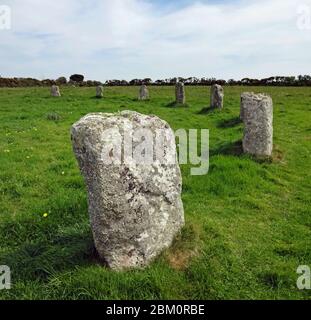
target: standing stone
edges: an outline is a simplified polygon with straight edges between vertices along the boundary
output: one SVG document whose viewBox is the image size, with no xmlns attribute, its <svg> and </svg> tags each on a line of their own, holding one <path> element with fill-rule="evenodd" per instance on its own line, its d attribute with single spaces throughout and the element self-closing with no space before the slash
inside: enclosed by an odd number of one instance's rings
<svg viewBox="0 0 311 320">
<path fill-rule="evenodd" d="M 273 102 L 270 96 L 262 94 L 244 93 L 242 96 L 242 108 L 241 106 L 243 120 L 245 126 L 243 144 L 243 149 L 245 153 L 257 156 L 271 156 L 273 149 Z"/>
<path fill-rule="evenodd" d="M 240 118 L 243 122 L 244 118 L 244 109 L 246 105 L 246 103 L 248 96 L 252 93 L 243 93 L 241 94 L 240 107 Z"/>
<path fill-rule="evenodd" d="M 149 98 L 149 91 L 146 85 L 142 85 L 140 88 L 139 95 L 139 100 L 148 100 Z"/>
<path fill-rule="evenodd" d="M 223 87 L 217 84 L 211 86 L 211 108 L 218 109 L 222 109 L 223 107 L 224 92 Z"/>
<path fill-rule="evenodd" d="M 178 82 L 177 81 L 175 90 L 176 98 L 176 103 L 179 104 L 184 104 L 186 103 L 185 88 L 183 83 L 182 82 Z"/>
<path fill-rule="evenodd" d="M 103 98 L 103 93 L 104 89 L 103 86 L 97 86 L 96 89 L 96 97 L 99 98 Z"/>
<path fill-rule="evenodd" d="M 61 96 L 60 91 L 58 86 L 54 85 L 51 87 L 51 96 L 55 97 L 59 97 Z"/>
<path fill-rule="evenodd" d="M 249 98 L 252 95 L 256 95 L 253 92 L 249 93 L 250 92 L 245 92 L 241 94 L 240 112 L 240 118 L 243 122 L 244 119 L 245 109 L 246 108 L 248 104 Z"/>
<path fill-rule="evenodd" d="M 100 257 L 105 261 L 110 268 L 117 270 L 145 267 L 166 248 L 170 246 L 175 236 L 181 229 L 184 224 L 184 212 L 181 198 L 182 182 L 180 169 L 178 165 L 174 133 L 167 123 L 155 116 L 148 116 L 130 111 L 125 111 L 117 114 L 96 113 L 85 116 L 72 127 L 72 135 L 73 147 L 88 189 L 89 211 L 95 245 Z M 136 137 L 138 130 L 147 130 L 152 133 L 151 139 L 154 139 L 159 130 L 165 132 L 166 136 L 159 148 L 147 141 L 144 151 L 138 149 L 140 155 L 147 154 L 146 150 L 151 144 L 151 151 L 159 150 L 172 161 L 154 161 L 153 156 L 150 164 L 131 159 L 128 152 L 124 152 L 123 148 L 128 148 L 135 153 L 145 139 Z M 121 155 L 123 160 L 118 162 Z M 134 144 L 132 149 L 129 144 Z"/>
</svg>

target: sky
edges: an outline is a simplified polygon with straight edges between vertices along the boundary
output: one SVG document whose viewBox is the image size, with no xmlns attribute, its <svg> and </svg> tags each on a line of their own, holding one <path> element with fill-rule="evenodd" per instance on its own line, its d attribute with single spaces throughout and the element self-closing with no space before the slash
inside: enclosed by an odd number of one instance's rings
<svg viewBox="0 0 311 320">
<path fill-rule="evenodd" d="M 64 0 L 60 1 L 42 0 L 0 0 L 0 5 L 8 5 L 11 10 L 11 28 L 7 30 L 0 30 L 0 76 L 5 77 L 32 77 L 40 79 L 48 78 L 53 79 L 63 76 L 68 77 L 74 73 L 84 74 L 87 79 L 103 81 L 110 79 L 123 79 L 127 80 L 150 77 L 154 80 L 175 77 L 214 77 L 220 79 L 240 79 L 245 77 L 260 78 L 278 75 L 288 75 L 311 74 L 311 0 L 168 0 Z M 4 14 L 0 10 L 0 25 Z"/>
</svg>

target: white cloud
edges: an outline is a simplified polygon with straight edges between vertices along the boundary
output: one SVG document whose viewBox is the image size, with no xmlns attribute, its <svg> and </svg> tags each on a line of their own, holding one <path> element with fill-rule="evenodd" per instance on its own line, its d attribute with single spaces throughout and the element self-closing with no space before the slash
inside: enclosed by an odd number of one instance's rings
<svg viewBox="0 0 311 320">
<path fill-rule="evenodd" d="M 221 78 L 252 76 L 260 77 L 278 74 L 291 74 L 310 73 L 311 31 L 297 29 L 297 8 L 302 4 L 311 4 L 311 0 L 274 0 L 228 1 L 223 4 L 214 4 L 209 1 L 199 2 L 167 12 L 151 1 L 143 0 L 66 0 L 62 1 L 32 0 L 17 1 L 11 0 L 6 3 L 12 7 L 12 31 L 0 31 L 0 71 L 2 76 L 11 76 L 56 77 L 77 72 L 84 73 L 87 77 L 102 80 L 113 78 L 151 77 L 155 79 L 174 76 L 215 76 Z"/>
</svg>

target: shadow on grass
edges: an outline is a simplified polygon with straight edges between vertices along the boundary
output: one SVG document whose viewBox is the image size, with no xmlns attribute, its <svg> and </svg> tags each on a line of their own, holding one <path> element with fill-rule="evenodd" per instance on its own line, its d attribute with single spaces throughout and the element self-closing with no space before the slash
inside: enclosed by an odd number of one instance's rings
<svg viewBox="0 0 311 320">
<path fill-rule="evenodd" d="M 136 102 L 140 102 L 141 103 L 146 102 L 150 102 L 151 100 L 151 98 L 144 99 L 136 98 L 132 98 L 131 101 Z"/>
<path fill-rule="evenodd" d="M 258 280 L 266 286 L 270 288 L 271 289 L 277 289 L 285 285 L 290 286 L 292 282 L 292 280 L 288 275 L 280 273 L 272 272 L 268 272 L 266 273 L 265 273 L 258 275 Z"/>
<path fill-rule="evenodd" d="M 207 107 L 205 107 L 200 110 L 197 114 L 200 115 L 204 115 L 218 113 L 222 112 L 224 109 L 213 108 L 209 106 Z"/>
<path fill-rule="evenodd" d="M 211 114 L 209 113 L 214 113 L 215 109 L 214 109 L 210 107 L 205 107 L 201 109 L 197 114 L 202 115 Z"/>
<path fill-rule="evenodd" d="M 276 158 L 276 154 L 275 150 L 272 156 L 256 156 L 248 154 L 245 154 L 243 150 L 243 144 L 242 140 L 238 140 L 240 141 L 225 143 L 214 149 L 210 149 L 210 156 L 221 155 L 229 155 L 238 157 L 243 156 L 247 157 L 251 160 L 260 164 L 269 164 L 274 163 L 280 161 Z"/>
<path fill-rule="evenodd" d="M 81 233 L 73 233 L 65 235 L 57 235 L 49 241 L 27 244 L 21 246 L 15 251 L 4 254 L 0 257 L 2 263 L 11 267 L 12 275 L 16 281 L 20 280 L 25 281 L 35 280 L 43 282 L 48 281 L 49 277 L 60 272 L 72 270 L 79 266 L 83 266 L 93 264 L 100 264 L 104 266 L 106 264 L 100 261 L 94 246 L 92 236 L 90 232 Z"/>
<path fill-rule="evenodd" d="M 185 104 L 178 103 L 175 101 L 172 102 L 167 104 L 166 103 L 165 107 L 170 108 L 188 108 L 190 107 L 189 104 L 185 103 Z"/>
<path fill-rule="evenodd" d="M 104 97 L 101 97 L 93 96 L 89 99 L 93 100 L 97 100 L 100 101 L 104 99 Z"/>
<path fill-rule="evenodd" d="M 243 154 L 243 152 L 242 141 L 240 140 L 235 142 L 230 142 L 222 144 L 222 145 L 217 148 L 213 149 L 210 150 L 210 154 L 211 156 L 218 155 L 228 155 L 239 156 Z"/>
<path fill-rule="evenodd" d="M 224 128 L 222 129 L 228 128 L 232 128 L 242 123 L 242 121 L 239 117 L 235 117 L 227 120 L 223 120 L 218 123 L 217 127 L 220 128 Z"/>
</svg>

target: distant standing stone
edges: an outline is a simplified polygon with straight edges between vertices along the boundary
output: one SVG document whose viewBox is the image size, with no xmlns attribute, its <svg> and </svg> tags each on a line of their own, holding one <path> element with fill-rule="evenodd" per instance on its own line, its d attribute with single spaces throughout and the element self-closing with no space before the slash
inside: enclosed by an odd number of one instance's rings
<svg viewBox="0 0 311 320">
<path fill-rule="evenodd" d="M 211 86 L 211 108 L 216 109 L 222 109 L 223 107 L 224 92 L 223 87 L 217 84 Z"/>
<path fill-rule="evenodd" d="M 96 97 L 99 98 L 103 98 L 103 94 L 104 90 L 103 86 L 97 86 L 96 89 Z"/>
<path fill-rule="evenodd" d="M 241 94 L 240 112 L 240 118 L 243 122 L 244 119 L 245 109 L 247 106 L 249 102 L 249 98 L 253 93 L 246 92 Z"/>
<path fill-rule="evenodd" d="M 179 104 L 184 104 L 186 103 L 185 88 L 183 83 L 182 82 L 178 82 L 177 81 L 175 90 L 176 96 L 176 103 Z"/>
<path fill-rule="evenodd" d="M 242 115 L 245 127 L 243 143 L 243 149 L 245 153 L 257 156 L 271 156 L 273 149 L 273 102 L 270 96 L 262 94 L 244 93 L 241 99 L 241 107 Z"/>
<path fill-rule="evenodd" d="M 117 114 L 96 113 L 85 116 L 72 127 L 72 135 L 73 147 L 88 189 L 89 211 L 94 239 L 96 248 L 100 256 L 110 268 L 117 270 L 145 267 L 165 249 L 171 245 L 175 236 L 181 229 L 184 224 L 184 212 L 181 198 L 182 182 L 180 169 L 178 164 L 174 133 L 166 122 L 155 116 L 149 116 L 130 111 L 125 111 Z M 133 151 L 129 146 L 131 140 L 134 147 L 139 147 L 145 139 L 137 138 L 134 134 L 144 130 L 152 133 L 151 139 L 159 132 L 165 132 L 164 144 L 158 150 L 174 161 L 162 162 L 152 160 L 150 164 L 143 164 L 134 159 L 128 159 L 128 161 L 113 161 L 113 156 L 124 154 L 119 147 L 126 147 Z M 140 149 L 138 154 L 146 154 Z M 106 162 L 107 157 L 112 163 Z"/>
<path fill-rule="evenodd" d="M 139 95 L 139 100 L 148 100 L 149 98 L 149 91 L 146 85 L 142 85 L 140 88 Z"/>
<path fill-rule="evenodd" d="M 51 87 L 51 96 L 55 97 L 59 97 L 61 96 L 60 91 L 58 86 L 54 85 Z"/>
</svg>

